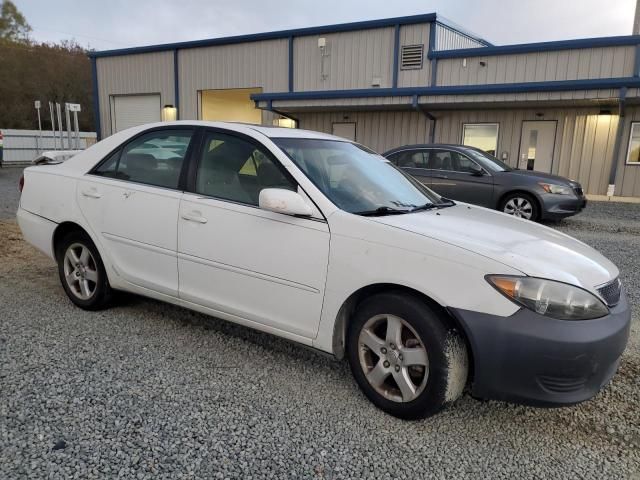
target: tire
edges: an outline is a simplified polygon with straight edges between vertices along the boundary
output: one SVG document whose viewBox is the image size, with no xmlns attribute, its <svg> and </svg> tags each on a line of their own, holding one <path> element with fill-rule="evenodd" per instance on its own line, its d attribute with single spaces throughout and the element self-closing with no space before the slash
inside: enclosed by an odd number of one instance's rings
<svg viewBox="0 0 640 480">
<path fill-rule="evenodd" d="M 540 218 L 540 208 L 536 199 L 532 195 L 518 192 L 514 192 L 506 195 L 501 201 L 499 206 L 499 210 L 510 215 L 533 221 L 538 221 Z"/>
<path fill-rule="evenodd" d="M 419 298 L 398 292 L 377 294 L 365 300 L 358 307 L 347 332 L 347 353 L 352 373 L 363 392 L 375 405 L 387 413 L 396 417 L 410 420 L 423 418 L 433 415 L 460 397 L 465 387 L 468 373 L 468 360 L 465 340 L 454 330 L 447 326 L 438 313 Z M 401 326 L 398 337 L 398 319 Z"/>
<path fill-rule="evenodd" d="M 108 306 L 112 297 L 112 293 L 102 260 L 93 242 L 85 232 L 75 231 L 66 235 L 60 242 L 56 249 L 56 256 L 58 263 L 58 271 L 61 283 L 69 299 L 77 306 L 86 310 L 99 310 Z"/>
</svg>

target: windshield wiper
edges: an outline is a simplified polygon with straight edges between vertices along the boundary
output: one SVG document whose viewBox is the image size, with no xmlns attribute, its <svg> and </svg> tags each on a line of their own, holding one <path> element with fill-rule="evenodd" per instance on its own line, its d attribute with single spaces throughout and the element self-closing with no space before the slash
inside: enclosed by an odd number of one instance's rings
<svg viewBox="0 0 640 480">
<path fill-rule="evenodd" d="M 426 203 L 426 204 L 419 206 L 417 206 L 411 209 L 410 212 L 414 212 L 424 210 L 430 210 L 435 208 L 439 208 L 439 204 L 430 203 Z"/>
<path fill-rule="evenodd" d="M 353 213 L 357 215 L 364 216 L 379 216 L 390 215 L 403 214 L 411 212 L 413 210 L 405 209 L 397 209 L 390 207 L 386 206 L 382 206 L 373 210 L 354 212 Z"/>
</svg>

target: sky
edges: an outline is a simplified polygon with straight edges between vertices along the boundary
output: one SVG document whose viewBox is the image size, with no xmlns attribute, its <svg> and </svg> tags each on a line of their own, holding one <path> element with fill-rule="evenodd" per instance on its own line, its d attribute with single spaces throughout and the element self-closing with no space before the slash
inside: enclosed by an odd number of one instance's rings
<svg viewBox="0 0 640 480">
<path fill-rule="evenodd" d="M 228 36 L 233 35 L 434 12 L 497 45 L 542 41 L 631 34 L 636 0 L 359 0 L 325 0 L 321 2 L 308 0 L 128 0 L 13 0 L 33 28 L 32 37 L 39 41 L 56 41 L 74 39 L 83 46 L 99 50 Z"/>
</svg>

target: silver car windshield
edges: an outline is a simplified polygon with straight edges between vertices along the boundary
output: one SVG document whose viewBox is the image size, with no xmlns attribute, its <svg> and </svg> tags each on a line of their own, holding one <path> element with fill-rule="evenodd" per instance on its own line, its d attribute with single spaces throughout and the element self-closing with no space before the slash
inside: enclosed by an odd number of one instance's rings
<svg viewBox="0 0 640 480">
<path fill-rule="evenodd" d="M 274 138 L 273 140 L 326 196 L 339 208 L 348 212 L 362 215 L 405 213 L 445 203 L 439 196 L 377 154 L 357 144 L 343 141 L 297 138 Z"/>
</svg>

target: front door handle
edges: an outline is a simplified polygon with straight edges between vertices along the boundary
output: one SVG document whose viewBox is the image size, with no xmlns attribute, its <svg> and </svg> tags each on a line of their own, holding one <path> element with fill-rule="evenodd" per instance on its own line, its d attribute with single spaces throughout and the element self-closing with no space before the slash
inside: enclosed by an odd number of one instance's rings
<svg viewBox="0 0 640 480">
<path fill-rule="evenodd" d="M 102 197 L 102 193 L 101 195 L 96 189 L 93 188 L 88 190 L 84 190 L 81 192 L 83 196 L 90 198 L 98 199 Z"/>
<path fill-rule="evenodd" d="M 203 224 L 207 223 L 207 219 L 200 214 L 200 212 L 191 212 L 189 213 L 185 213 L 181 214 L 181 218 L 187 221 L 189 221 Z"/>
<path fill-rule="evenodd" d="M 448 179 L 448 176 L 446 175 L 436 175 L 433 177 L 443 179 Z"/>
</svg>

